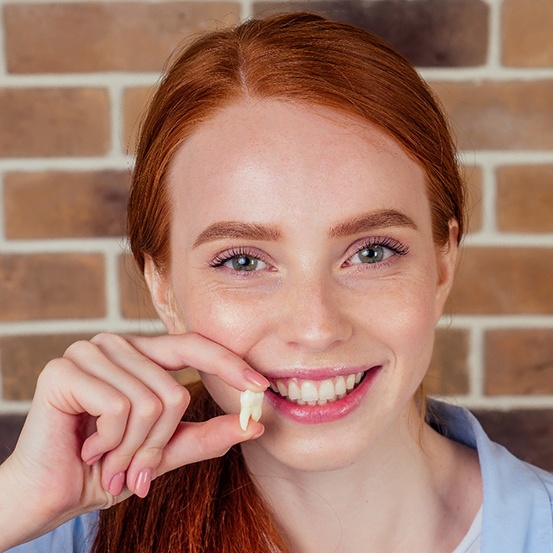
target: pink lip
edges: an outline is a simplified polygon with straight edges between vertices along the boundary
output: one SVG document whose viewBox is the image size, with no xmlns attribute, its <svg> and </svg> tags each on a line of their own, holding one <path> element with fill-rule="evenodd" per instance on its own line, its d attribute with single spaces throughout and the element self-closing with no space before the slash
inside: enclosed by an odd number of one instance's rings
<svg viewBox="0 0 553 553">
<path fill-rule="evenodd" d="M 357 408 L 368 391 L 371 387 L 372 383 L 380 371 L 381 366 L 376 366 L 368 369 L 360 385 L 343 398 L 339 400 L 319 406 L 299 405 L 287 400 L 276 394 L 269 389 L 265 393 L 265 397 L 275 410 L 286 417 L 298 422 L 306 424 L 318 424 L 332 422 L 345 417 Z M 294 376 L 298 376 L 297 371 Z"/>
<path fill-rule="evenodd" d="M 368 367 L 364 366 L 346 366 L 342 367 L 334 367 L 310 369 L 303 369 L 299 368 L 279 370 L 278 373 L 263 371 L 263 375 L 267 378 L 272 381 L 279 379 L 287 379 L 294 378 L 314 380 L 322 380 L 335 377 L 341 375 L 346 376 L 350 374 L 354 374 L 368 370 Z"/>
</svg>

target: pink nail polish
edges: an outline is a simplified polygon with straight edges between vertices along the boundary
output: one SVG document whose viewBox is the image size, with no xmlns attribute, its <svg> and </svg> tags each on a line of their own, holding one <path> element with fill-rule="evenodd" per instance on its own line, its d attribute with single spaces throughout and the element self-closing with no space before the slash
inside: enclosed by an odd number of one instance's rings
<svg viewBox="0 0 553 553">
<path fill-rule="evenodd" d="M 243 374 L 246 379 L 247 380 L 260 388 L 265 389 L 270 386 L 270 382 L 262 375 L 258 373 L 251 369 L 245 369 Z"/>
<path fill-rule="evenodd" d="M 143 469 L 139 474 L 136 480 L 134 493 L 138 496 L 142 498 L 146 497 L 149 491 L 153 472 L 152 469 Z"/>
<path fill-rule="evenodd" d="M 101 458 L 103 454 L 99 454 L 87 460 L 86 463 L 90 466 L 91 466 L 101 459 Z"/>
<path fill-rule="evenodd" d="M 110 494 L 114 496 L 118 496 L 122 493 L 125 482 L 125 472 L 120 472 L 113 476 L 111 480 L 107 490 Z"/>
</svg>

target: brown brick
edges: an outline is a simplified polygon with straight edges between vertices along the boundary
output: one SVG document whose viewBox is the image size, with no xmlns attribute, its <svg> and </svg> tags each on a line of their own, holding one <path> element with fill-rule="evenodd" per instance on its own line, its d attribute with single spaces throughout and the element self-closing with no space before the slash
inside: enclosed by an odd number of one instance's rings
<svg viewBox="0 0 553 553">
<path fill-rule="evenodd" d="M 376 1 L 355 0 L 347 2 L 338 1 L 254 2 L 254 14 L 262 16 L 279 11 L 300 11 L 304 10 L 321 13 L 335 20 L 359 26 L 377 34 L 392 44 L 416 65 L 420 66 L 453 67 L 482 65 L 486 62 L 488 38 L 488 7 L 485 2 L 478 0 L 399 0 L 382 0 Z"/>
<path fill-rule="evenodd" d="M 459 145 L 462 149 L 471 150 L 488 149 L 493 150 L 504 149 L 508 150 L 523 149 L 553 149 L 553 108 L 553 79 L 535 81 L 481 82 L 464 82 L 432 83 L 433 87 L 438 94 L 453 122 Z"/>
<path fill-rule="evenodd" d="M 157 319 L 157 315 L 151 301 L 149 292 L 145 281 L 142 275 L 139 271 L 131 255 L 122 255 L 119 260 L 119 279 L 120 299 L 121 303 L 120 307 L 122 315 L 126 318 L 131 319 Z"/>
<path fill-rule="evenodd" d="M 491 411 L 477 410 L 475 414 L 490 437 L 495 441 L 503 445 L 516 456 L 526 461 L 541 467 L 546 470 L 553 471 L 553 409 L 519 409 L 510 411 Z"/>
<path fill-rule="evenodd" d="M 553 294 L 551 294 L 551 281 L 553 273 L 553 249 L 534 247 L 507 246 L 503 247 L 467 247 L 462 250 L 457 273 L 449 301 L 452 314 L 553 314 Z"/>
<path fill-rule="evenodd" d="M 490 395 L 532 395 L 553 394 L 553 329 L 502 329 L 487 332 L 485 338 L 485 392 Z"/>
<path fill-rule="evenodd" d="M 541 233 L 546 232 L 553 232 L 553 165 L 533 165 L 531 166 L 510 166 L 500 167 L 497 171 L 497 221 L 499 229 L 504 231 Z"/>
<path fill-rule="evenodd" d="M 90 2 L 47 4 L 16 3 L 5 6 L 5 36 L 8 71 L 14 73 L 24 73 L 120 71 L 160 71 L 168 55 L 178 43 L 191 34 L 226 23 L 237 21 L 241 9 L 237 2 L 139 2 Z"/>
<path fill-rule="evenodd" d="M 69 88 L 0 88 L 0 103 L 2 115 L 0 119 L 0 156 L 9 157 L 72 156 L 93 156 L 106 154 L 109 146 L 109 101 L 107 91 L 103 89 Z"/>
<path fill-rule="evenodd" d="M 42 173 L 10 173 L 5 176 L 5 206 L 6 236 L 11 239 L 36 239 L 66 237 L 91 237 L 120 236 L 125 234 L 125 214 L 129 182 L 128 172 L 106 171 L 95 172 L 68 172 L 54 171 Z"/>
<path fill-rule="evenodd" d="M 43 367 L 51 360 L 62 356 L 69 345 L 80 339 L 89 339 L 93 335 L 79 334 L 71 334 L 67 335 L 8 336 L 0 338 L 0 358 L 2 362 L 3 400 L 30 400 L 33 396 L 37 378 Z"/>
<path fill-rule="evenodd" d="M 105 316 L 104 260 L 102 255 L 96 254 L 6 254 L 0 256 L 0 321 L 17 321 L 43 319 L 82 318 L 93 318 Z"/>
<path fill-rule="evenodd" d="M 123 125 L 122 148 L 125 153 L 134 154 L 136 147 L 138 136 L 139 127 L 146 108 L 155 91 L 155 87 L 143 87 L 139 88 L 128 89 L 124 92 L 123 103 Z"/>
<path fill-rule="evenodd" d="M 454 395 L 465 394 L 469 391 L 468 387 L 468 333 L 464 330 L 446 328 L 437 330 L 433 357 L 425 381 L 425 391 L 431 395 Z"/>
<path fill-rule="evenodd" d="M 483 212 L 482 199 L 483 186 L 482 177 L 482 171 L 480 167 L 474 166 L 464 168 L 464 176 L 467 183 L 467 195 L 466 202 L 468 217 L 469 217 L 468 232 L 475 232 L 481 229 L 482 225 Z"/>
<path fill-rule="evenodd" d="M 549 0 L 505 0 L 502 5 L 502 62 L 507 66 L 530 67 L 553 67 L 553 41 L 551 37 L 553 26 L 553 2 Z"/>
</svg>

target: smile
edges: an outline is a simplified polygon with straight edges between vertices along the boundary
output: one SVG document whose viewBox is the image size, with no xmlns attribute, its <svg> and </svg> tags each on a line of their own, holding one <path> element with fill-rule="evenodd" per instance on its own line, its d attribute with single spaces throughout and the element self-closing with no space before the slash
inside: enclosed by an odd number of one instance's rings
<svg viewBox="0 0 553 553">
<path fill-rule="evenodd" d="M 321 380 L 314 380 L 294 378 L 280 379 L 272 380 L 270 389 L 279 396 L 297 405 L 321 406 L 344 398 L 360 384 L 366 371 L 356 373 L 347 375 L 343 375 Z"/>
</svg>

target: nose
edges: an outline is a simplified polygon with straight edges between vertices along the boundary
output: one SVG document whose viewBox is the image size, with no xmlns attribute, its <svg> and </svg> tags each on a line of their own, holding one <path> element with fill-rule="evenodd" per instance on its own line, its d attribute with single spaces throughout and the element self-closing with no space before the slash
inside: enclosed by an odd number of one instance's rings
<svg viewBox="0 0 553 553">
<path fill-rule="evenodd" d="M 347 311 L 339 285 L 327 279 L 303 278 L 289 284 L 281 308 L 284 314 L 280 324 L 280 334 L 282 339 L 290 345 L 306 351 L 322 352 L 348 340 L 352 336 L 353 328 L 346 315 Z"/>
</svg>

